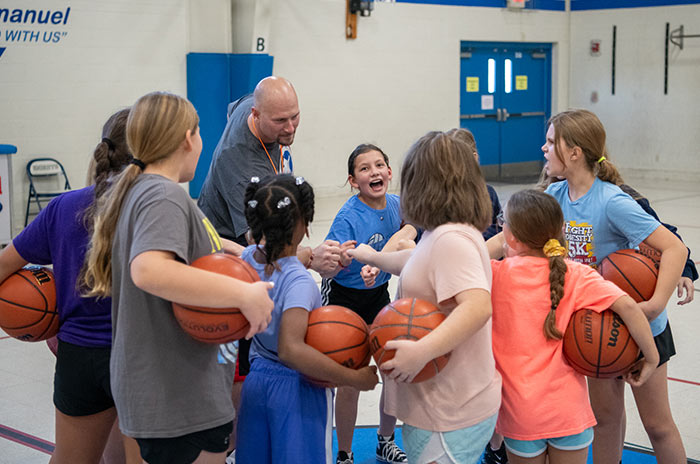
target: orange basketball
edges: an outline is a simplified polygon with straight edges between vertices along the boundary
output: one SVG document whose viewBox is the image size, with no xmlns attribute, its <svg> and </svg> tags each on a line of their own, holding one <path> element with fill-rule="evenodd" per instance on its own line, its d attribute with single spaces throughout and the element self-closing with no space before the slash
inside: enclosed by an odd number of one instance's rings
<svg viewBox="0 0 700 464">
<path fill-rule="evenodd" d="M 34 342 L 49 339 L 58 333 L 59 325 L 59 318 L 56 306 L 56 292 L 54 276 L 49 269 L 36 266 L 21 269 L 9 277 L 0 285 L 0 327 L 9 335 L 19 340 Z"/>
<path fill-rule="evenodd" d="M 582 309 L 573 314 L 563 338 L 563 349 L 565 357 L 576 371 L 589 377 L 606 378 L 612 378 L 625 374 L 637 360 L 639 356 L 639 349 L 623 322 L 616 313 L 611 310 L 606 310 L 600 313 L 587 309 Z"/>
<path fill-rule="evenodd" d="M 413 298 L 402 298 L 387 305 L 379 312 L 370 328 L 370 346 L 374 359 L 378 366 L 394 357 L 395 350 L 384 350 L 384 345 L 391 340 L 418 340 L 429 333 L 443 321 L 446 317 L 437 307 L 425 301 Z M 430 361 L 413 379 L 412 383 L 422 382 L 435 376 L 446 364 L 449 358 L 449 353 Z"/>
<path fill-rule="evenodd" d="M 243 338 L 249 330 L 249 324 L 247 320 L 238 308 L 208 308 L 193 306 L 187 306 L 174 303 L 172 305 L 175 317 L 183 330 L 196 339 L 202 342 L 216 344 L 226 343 Z M 216 253 L 198 258 L 191 265 L 197 268 L 229 276 L 243 281 L 252 283 L 260 280 L 256 271 L 247 263 L 241 259 L 232 255 L 223 253 Z"/>
<path fill-rule="evenodd" d="M 369 338 L 368 329 L 363 319 L 350 309 L 340 306 L 331 305 L 318 308 L 310 312 L 307 331 L 305 339 L 306 343 L 344 366 L 355 369 L 367 366 L 370 359 Z"/>
<path fill-rule="evenodd" d="M 658 264 L 652 259 L 636 250 L 630 249 L 624 249 L 612 253 L 602 260 L 599 267 L 599 271 L 604 278 L 614 283 L 628 294 L 637 302 L 645 301 L 651 298 L 655 289 L 658 273 Z"/>
</svg>

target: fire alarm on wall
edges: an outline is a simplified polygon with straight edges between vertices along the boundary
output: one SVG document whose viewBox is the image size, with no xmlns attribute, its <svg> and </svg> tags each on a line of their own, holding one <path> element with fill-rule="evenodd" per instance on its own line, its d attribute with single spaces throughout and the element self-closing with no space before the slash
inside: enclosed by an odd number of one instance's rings
<svg viewBox="0 0 700 464">
<path fill-rule="evenodd" d="M 525 5 L 527 0 L 507 0 L 507 6 L 508 8 L 517 9 L 521 9 L 525 8 Z"/>
<path fill-rule="evenodd" d="M 590 47 L 590 54 L 593 56 L 599 56 L 601 53 L 601 40 L 593 39 L 595 40 L 591 40 Z"/>
</svg>

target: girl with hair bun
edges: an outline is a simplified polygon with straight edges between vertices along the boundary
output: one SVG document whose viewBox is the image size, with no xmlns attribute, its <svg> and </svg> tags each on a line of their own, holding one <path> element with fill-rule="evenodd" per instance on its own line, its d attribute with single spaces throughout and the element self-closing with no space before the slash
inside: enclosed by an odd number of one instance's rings
<svg viewBox="0 0 700 464">
<path fill-rule="evenodd" d="M 306 463 L 325 463 L 331 452 L 332 415 L 333 401 L 329 385 L 348 385 L 360 390 L 372 390 L 378 382 L 376 367 L 364 367 L 356 370 L 342 366 L 305 343 L 309 312 L 321 305 L 321 294 L 313 278 L 296 256 L 298 246 L 307 233 L 314 214 L 314 195 L 312 187 L 302 178 L 285 174 L 263 179 L 253 178 L 245 193 L 245 214 L 254 244 L 246 248 L 241 257 L 255 269 L 263 281 L 275 283 L 271 294 L 275 305 L 271 322 L 267 329 L 253 338 L 250 351 L 251 369 L 243 385 L 237 432 L 236 463 L 253 464 L 279 461 Z"/>
<path fill-rule="evenodd" d="M 642 385 L 652 374 L 658 362 L 658 354 L 645 316 L 634 300 L 612 283 L 604 280 L 595 270 L 582 264 L 565 260 L 566 254 L 562 232 L 564 222 L 561 209 L 553 196 L 534 190 L 516 192 L 508 201 L 503 222 L 503 234 L 507 249 L 507 259 L 492 262 L 493 350 L 497 368 L 503 379 L 502 402 L 495 431 L 504 436 L 509 463 L 518 464 L 532 462 L 558 464 L 584 464 L 586 460 L 596 421 L 589 402 L 585 377 L 575 371 L 564 358 L 562 336 L 574 312 L 584 307 L 600 313 L 609 308 L 620 316 L 644 354 L 644 360 L 640 371 L 626 375 L 625 380 L 635 387 Z"/>
</svg>

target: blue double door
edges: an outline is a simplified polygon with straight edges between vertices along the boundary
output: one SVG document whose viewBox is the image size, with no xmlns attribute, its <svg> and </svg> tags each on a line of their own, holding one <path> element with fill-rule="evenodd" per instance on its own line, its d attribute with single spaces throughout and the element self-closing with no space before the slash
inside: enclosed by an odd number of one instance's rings
<svg viewBox="0 0 700 464">
<path fill-rule="evenodd" d="M 487 178 L 498 179 L 536 176 L 540 172 L 543 160 L 540 148 L 543 143 L 551 105 L 551 44 L 463 42 L 461 46 L 460 65 L 460 127 L 469 129 L 475 137 L 482 167 Z"/>
</svg>

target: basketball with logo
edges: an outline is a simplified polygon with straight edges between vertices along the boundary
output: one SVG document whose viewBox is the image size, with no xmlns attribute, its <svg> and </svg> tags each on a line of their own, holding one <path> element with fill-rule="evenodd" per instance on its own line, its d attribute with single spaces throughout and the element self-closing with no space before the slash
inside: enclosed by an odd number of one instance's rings
<svg viewBox="0 0 700 464">
<path fill-rule="evenodd" d="M 345 307 L 333 305 L 317 308 L 310 312 L 307 331 L 305 338 L 306 343 L 345 367 L 356 369 L 367 366 L 370 359 L 369 336 L 368 328 L 362 317 L 353 311 Z"/>
<path fill-rule="evenodd" d="M 640 351 L 621 318 L 610 309 L 598 313 L 587 308 L 574 312 L 563 337 L 563 351 L 566 358 L 576 371 L 586 376 L 598 378 L 613 378 L 627 373 L 638 359 Z"/>
<path fill-rule="evenodd" d="M 22 269 L 9 276 L 0 286 L 0 327 L 9 335 L 19 340 L 33 342 L 46 340 L 56 335 L 59 328 L 59 318 L 56 306 L 56 287 L 53 273 L 47 268 L 35 266 L 30 266 Z"/>
<path fill-rule="evenodd" d="M 217 344 L 226 343 L 243 338 L 249 330 L 249 323 L 239 308 L 232 307 L 228 308 L 211 308 L 183 305 L 172 303 L 175 318 L 184 331 L 197 340 L 206 343 Z M 197 268 L 229 276 L 245 282 L 253 283 L 260 280 L 257 273 L 248 263 L 237 257 L 223 252 L 203 256 L 192 262 L 191 266 Z"/>
<path fill-rule="evenodd" d="M 623 249 L 610 254 L 603 259 L 599 266 L 599 271 L 604 278 L 614 283 L 628 294 L 637 302 L 647 301 L 654 295 L 658 273 L 658 262 L 638 250 L 630 249 Z M 647 247 L 649 254 L 653 256 L 656 250 Z"/>
<path fill-rule="evenodd" d="M 440 324 L 446 317 L 436 306 L 426 301 L 414 298 L 402 298 L 387 305 L 379 312 L 370 328 L 370 347 L 375 361 L 379 367 L 385 362 L 394 357 L 395 350 L 385 350 L 384 345 L 391 340 L 409 340 L 416 341 L 428 334 Z M 416 383 L 425 381 L 437 375 L 448 362 L 449 353 L 429 361 L 411 382 Z"/>
</svg>

